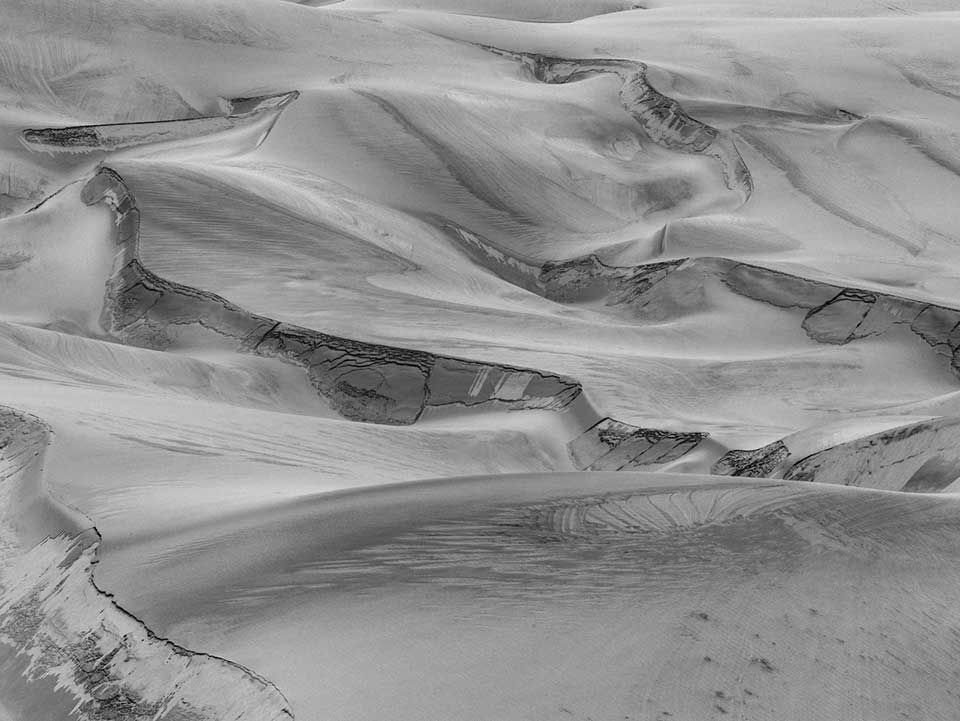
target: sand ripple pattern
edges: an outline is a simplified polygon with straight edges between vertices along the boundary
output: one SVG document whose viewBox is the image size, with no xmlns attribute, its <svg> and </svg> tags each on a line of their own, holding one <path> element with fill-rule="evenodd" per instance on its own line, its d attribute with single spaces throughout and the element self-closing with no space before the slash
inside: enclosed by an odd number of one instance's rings
<svg viewBox="0 0 960 721">
<path fill-rule="evenodd" d="M 535 511 L 532 526 L 545 532 L 551 532 L 563 539 L 588 539 L 600 540 L 627 535 L 656 533 L 665 534 L 736 521 L 762 514 L 785 505 L 803 494 L 778 485 L 741 487 L 716 487 L 693 489 L 677 489 L 656 493 L 600 498 L 587 498 L 549 506 Z"/>
</svg>

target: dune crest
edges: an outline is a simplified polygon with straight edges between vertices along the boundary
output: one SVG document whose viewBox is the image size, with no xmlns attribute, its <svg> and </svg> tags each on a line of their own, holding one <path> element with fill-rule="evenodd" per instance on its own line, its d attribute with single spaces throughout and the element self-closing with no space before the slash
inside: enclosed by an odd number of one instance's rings
<svg viewBox="0 0 960 721">
<path fill-rule="evenodd" d="M 219 658 L 189 651 L 157 636 L 95 585 L 93 575 L 101 535 L 81 514 L 60 504 L 47 490 L 42 471 L 43 456 L 53 437 L 50 428 L 39 419 L 9 408 L 0 408 L 0 495 L 5 513 L 0 525 L 0 655 L 5 671 L 1 685 L 5 706 L 24 720 L 50 718 L 56 713 L 86 718 L 161 719 L 199 721 L 229 718 L 278 720 L 294 718 L 284 698 L 271 684 L 245 668 Z"/>
</svg>

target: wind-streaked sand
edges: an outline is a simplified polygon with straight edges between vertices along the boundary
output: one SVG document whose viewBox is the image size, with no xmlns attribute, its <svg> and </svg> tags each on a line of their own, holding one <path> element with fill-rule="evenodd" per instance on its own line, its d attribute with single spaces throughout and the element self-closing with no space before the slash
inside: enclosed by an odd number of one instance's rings
<svg viewBox="0 0 960 721">
<path fill-rule="evenodd" d="M 960 16 L 952 0 L 841 1 L 345 0 L 340 3 L 188 0 L 0 0 L 0 721 L 64 719 L 513 719 L 953 721 L 957 717 L 960 430 Z"/>
</svg>

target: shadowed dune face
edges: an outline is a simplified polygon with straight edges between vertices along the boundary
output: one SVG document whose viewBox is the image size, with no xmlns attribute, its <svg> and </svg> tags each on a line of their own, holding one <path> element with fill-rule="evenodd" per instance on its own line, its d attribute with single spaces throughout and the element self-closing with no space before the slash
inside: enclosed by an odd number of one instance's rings
<svg viewBox="0 0 960 721">
<path fill-rule="evenodd" d="M 59 715 L 95 719 L 165 719 L 187 721 L 232 718 L 291 719 L 286 700 L 272 685 L 245 669 L 221 659 L 191 652 L 156 636 L 93 584 L 93 566 L 100 535 L 80 513 L 63 505 L 48 492 L 43 474 L 44 455 L 53 435 L 49 427 L 35 417 L 5 407 L 0 409 L 0 498 L 4 502 L 0 530 L 0 659 L 3 711 L 17 718 L 37 720 Z"/>
<path fill-rule="evenodd" d="M 807 431 L 752 451 L 731 451 L 715 463 L 712 472 L 724 475 L 755 477 L 780 477 L 802 481 L 851 485 L 905 492 L 936 492 L 944 490 L 960 477 L 960 455 L 957 451 L 957 427 L 960 422 L 955 418 L 940 418 L 892 428 L 878 433 L 863 435 L 857 432 L 856 423 L 840 433 L 854 438 L 832 446 L 833 434 Z"/>
<path fill-rule="evenodd" d="M 956 608 L 960 447 L 960 159 L 957 9 L 951 1 L 785 0 L 748 4 L 726 0 L 351 0 L 296 3 L 277 0 L 8 0 L 0 5 L 0 401 L 19 410 L 0 409 L 0 719 L 458 719 L 750 719 L 754 721 L 956 721 L 960 624 Z"/>
<path fill-rule="evenodd" d="M 642 63 L 625 60 L 570 60 L 540 56 L 521 55 L 520 59 L 537 80 L 549 83 L 566 83 L 600 73 L 610 73 L 619 77 L 623 84 L 619 96 L 624 109 L 638 122 L 650 139 L 666 148 L 685 153 L 707 155 L 716 159 L 720 165 L 724 183 L 728 189 L 740 193 L 742 202 L 748 200 L 753 189 L 753 182 L 747 167 L 731 139 L 722 135 L 719 131 L 689 116 L 676 100 L 663 95 L 650 85 L 646 76 L 647 67 Z"/>
</svg>

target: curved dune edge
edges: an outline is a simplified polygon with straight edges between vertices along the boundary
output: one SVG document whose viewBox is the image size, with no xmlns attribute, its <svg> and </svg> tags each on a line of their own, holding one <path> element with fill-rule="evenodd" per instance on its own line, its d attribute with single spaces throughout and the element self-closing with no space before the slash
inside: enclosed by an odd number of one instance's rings
<svg viewBox="0 0 960 721">
<path fill-rule="evenodd" d="M 299 97 L 298 90 L 274 95 L 232 99 L 221 102 L 225 115 L 178 120 L 76 126 L 60 128 L 26 129 L 21 132 L 21 143 L 30 150 L 40 152 L 77 154 L 95 152 L 110 152 L 143 145 L 173 142 L 205 137 L 231 131 L 244 130 L 254 133 L 252 144 L 255 148 L 263 141 L 284 108 Z"/>
<path fill-rule="evenodd" d="M 103 201 L 115 210 L 117 252 L 113 274 L 108 282 L 102 322 L 104 330 L 125 343 L 159 350 L 199 340 L 232 350 L 279 358 L 304 368 L 317 391 L 343 416 L 353 420 L 401 425 L 414 423 L 427 408 L 453 405 L 472 406 L 493 402 L 510 409 L 563 409 L 583 392 L 577 381 L 552 373 L 441 356 L 421 351 L 379 345 L 332 336 L 251 313 L 214 294 L 168 281 L 153 274 L 139 262 L 139 213 L 134 198 L 117 173 L 102 167 L 83 189 L 81 198 L 90 205 Z"/>
<path fill-rule="evenodd" d="M 752 177 L 731 136 L 689 116 L 677 101 L 657 91 L 647 79 L 647 65 L 639 61 L 622 59 L 570 59 L 553 57 L 532 53 L 510 51 L 490 46 L 482 46 L 487 50 L 496 54 L 517 60 L 539 81 L 550 84 L 564 84 L 598 74 L 610 73 L 619 77 L 623 83 L 619 95 L 621 105 L 638 123 L 651 140 L 669 150 L 690 154 L 703 154 L 714 158 L 718 162 L 726 187 L 739 194 L 742 204 L 748 201 L 754 189 Z"/>
<path fill-rule="evenodd" d="M 946 360 L 954 372 L 960 374 L 960 310 L 937 304 L 869 290 L 817 281 L 749 264 L 719 258 L 709 259 L 690 260 L 690 265 L 708 266 L 730 290 L 747 297 L 783 308 L 795 308 L 808 311 L 800 324 L 808 336 L 819 343 L 841 345 L 864 338 L 882 335 L 898 326 L 904 326 Z"/>
<path fill-rule="evenodd" d="M 807 336 L 818 343 L 838 345 L 881 335 L 897 327 L 906 327 L 948 363 L 953 371 L 960 376 L 960 309 L 871 290 L 821 281 L 723 257 L 680 258 L 629 266 L 609 265 L 594 254 L 566 260 L 541 263 L 508 252 L 465 228 L 446 223 L 443 229 L 467 255 L 503 279 L 546 298 L 563 303 L 605 299 L 607 306 L 629 306 L 638 318 L 657 320 L 674 315 L 699 296 L 689 290 L 712 280 L 738 295 L 785 309 L 805 310 L 801 325 Z"/>
<path fill-rule="evenodd" d="M 618 266 L 606 264 L 596 253 L 570 259 L 542 262 L 514 253 L 501 247 L 496 243 L 461 226 L 445 220 L 440 227 L 457 245 L 469 257 L 504 280 L 555 302 L 568 303 L 605 298 L 608 305 L 619 305 L 629 301 L 691 259 L 682 258 L 633 266 Z"/>
<path fill-rule="evenodd" d="M 608 417 L 602 419 L 567 445 L 575 466 L 583 470 L 606 471 L 635 470 L 650 466 L 666 464 L 681 458 L 695 449 L 708 437 L 707 433 L 694 432 L 686 433 L 641 428 L 620 422 Z"/>
<path fill-rule="evenodd" d="M 671 715 L 641 714 L 640 719 L 724 719 L 714 705 L 719 701 L 732 719 L 840 719 L 852 703 L 841 689 L 859 687 L 872 705 L 857 719 L 952 718 L 956 698 L 945 672 L 956 676 L 953 604 L 957 566 L 957 496 L 938 497 L 818 484 L 663 473 L 545 473 L 475 476 L 358 489 L 289 500 L 269 514 L 256 511 L 216 529 L 199 528 L 197 538 L 222 539 L 204 548 L 207 566 L 228 543 L 240 565 L 267 540 L 284 554 L 286 568 L 311 569 L 294 579 L 271 565 L 273 553 L 237 569 L 220 587 L 256 589 L 265 596 L 249 618 L 259 629 L 236 647 L 250 649 L 275 640 L 278 629 L 295 624 L 287 638 L 296 661 L 276 659 L 270 673 L 303 708 L 332 709 L 339 718 L 558 718 L 558 692 L 589 700 L 580 718 L 635 718 L 637 687 Z M 313 681 L 295 669 L 336 657 L 316 650 L 318 638 L 340 638 L 353 664 L 329 663 L 330 683 L 312 695 Z M 384 670 L 362 700 L 339 691 L 358 665 Z M 293 583 L 301 584 L 305 594 L 276 616 Z M 284 539 L 307 533 L 311 546 L 291 550 Z M 489 640 L 491 647 L 462 654 L 463 641 Z M 599 711 L 592 694 L 609 678 Z M 461 700 L 478 688 L 483 702 Z M 317 619 L 310 636 L 303 634 L 308 619 Z M 542 659 L 564 659 L 561 667 Z M 216 601 L 206 613 L 219 614 Z"/>
<path fill-rule="evenodd" d="M 796 501 L 805 499 L 809 495 L 801 488 L 781 483 L 741 485 L 718 483 L 689 487 L 680 486 L 643 492 L 614 493 L 570 499 L 535 506 L 526 513 L 527 528 L 547 534 L 559 540 L 614 540 L 636 534 L 654 534 L 667 536 L 674 533 L 732 524 L 752 520 L 762 515 L 788 512 Z"/>
<path fill-rule="evenodd" d="M 808 447 L 803 433 L 777 441 L 759 449 L 744 451 L 731 451 L 715 463 L 711 471 L 718 475 L 783 478 L 789 480 L 826 483 L 894 491 L 931 493 L 943 491 L 960 478 L 960 418 L 942 417 L 897 426 L 893 428 L 822 448 Z"/>
<path fill-rule="evenodd" d="M 511 410 L 536 409 L 562 412 L 583 396 L 582 386 L 574 379 L 549 372 L 444 356 L 422 351 L 374 344 L 333 336 L 254 314 L 213 293 L 171 282 L 150 272 L 139 261 L 139 211 L 134 197 L 118 173 L 104 166 L 82 188 L 81 197 L 88 206 L 105 201 L 116 213 L 115 240 L 117 248 L 112 275 L 108 281 L 101 323 L 106 332 L 125 343 L 159 350 L 198 341 L 226 349 L 280 359 L 304 368 L 314 388 L 345 419 L 395 425 L 414 424 L 427 408 L 494 406 Z M 608 455 L 618 448 L 621 467 L 668 463 L 694 448 L 707 434 L 687 434 L 647 430 L 603 418 L 591 409 L 592 421 L 570 449 L 576 467 L 609 468 L 615 457 Z M 617 433 L 606 432 L 611 423 L 618 425 Z M 674 440 L 671 451 L 660 444 Z M 596 442 L 602 430 L 603 440 Z"/>
<path fill-rule="evenodd" d="M 55 500 L 43 486 L 42 457 L 53 436 L 50 428 L 37 418 L 0 406 L 0 495 L 4 516 L 0 529 L 0 661 L 5 671 L 0 685 L 6 705 L 29 698 L 29 708 L 21 709 L 21 719 L 50 719 L 57 710 L 62 718 L 191 721 L 234 719 L 292 720 L 293 714 L 280 690 L 247 668 L 222 658 L 191 651 L 153 634 L 142 622 L 115 603 L 111 595 L 98 588 L 92 578 L 101 536 L 89 520 Z M 34 537 L 44 538 L 33 546 Z"/>
</svg>

